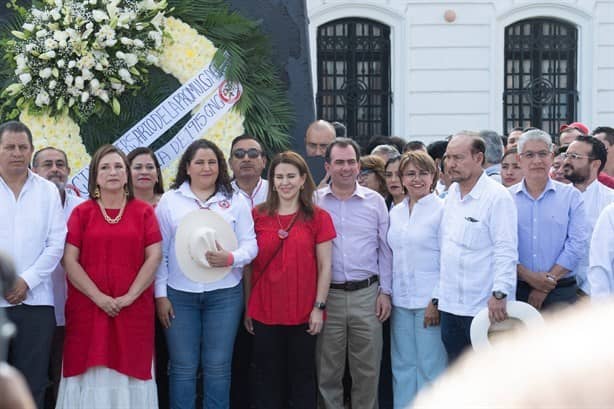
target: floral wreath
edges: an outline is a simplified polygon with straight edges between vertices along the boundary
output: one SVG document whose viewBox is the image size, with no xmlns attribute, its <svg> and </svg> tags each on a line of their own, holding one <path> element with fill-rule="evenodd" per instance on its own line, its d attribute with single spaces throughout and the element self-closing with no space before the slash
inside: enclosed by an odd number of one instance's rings
<svg viewBox="0 0 614 409">
<path fill-rule="evenodd" d="M 256 135 L 270 154 L 287 146 L 287 133 L 293 117 L 283 87 L 269 59 L 268 45 L 257 24 L 229 11 L 225 5 L 215 0 L 87 0 L 45 0 L 25 9 L 12 0 L 6 5 L 15 11 L 15 19 L 0 31 L 0 45 L 7 51 L 0 65 L 0 114 L 3 120 L 17 118 L 29 126 L 34 136 L 35 150 L 51 145 L 64 150 L 74 172 L 88 165 L 90 155 L 100 144 L 111 143 L 160 102 L 211 62 L 219 66 L 225 55 L 228 60 L 226 77 L 229 82 L 241 82 L 244 92 L 238 103 L 201 137 L 214 141 L 228 156 L 231 138 L 246 132 Z M 164 134 L 152 147 L 162 146 L 182 126 L 183 120 Z M 168 184 L 175 176 L 178 159 L 162 171 Z"/>
</svg>

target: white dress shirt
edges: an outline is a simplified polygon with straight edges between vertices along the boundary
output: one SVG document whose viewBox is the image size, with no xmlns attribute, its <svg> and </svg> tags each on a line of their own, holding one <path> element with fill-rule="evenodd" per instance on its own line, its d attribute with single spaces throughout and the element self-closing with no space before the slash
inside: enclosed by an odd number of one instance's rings
<svg viewBox="0 0 614 409">
<path fill-rule="evenodd" d="M 586 219 L 588 223 L 588 233 L 590 238 L 597 220 L 601 213 L 610 203 L 614 202 L 614 190 L 604 185 L 596 179 L 588 185 L 586 189 L 582 194 L 584 201 L 584 205 L 586 212 Z M 587 278 L 587 273 L 589 265 L 588 251 L 580 261 L 577 270 L 577 275 L 578 285 L 586 294 L 592 294 L 590 282 Z"/>
<path fill-rule="evenodd" d="M 52 274 L 52 280 L 54 300 L 54 307 L 57 326 L 65 326 L 65 305 L 67 288 L 65 271 L 61 263 L 59 263 Z M 73 209 L 82 203 L 86 201 L 86 199 L 77 196 L 66 192 L 63 210 L 65 221 L 67 222 Z"/>
<path fill-rule="evenodd" d="M 409 203 L 407 198 L 391 209 L 390 214 L 390 227 L 388 233 L 388 241 L 393 253 L 392 302 L 394 306 L 410 309 L 425 309 L 432 298 L 439 298 L 436 289 L 439 280 L 440 258 L 439 232 L 443 208 L 443 201 L 434 192 L 417 201 L 410 215 L 409 210 Z"/>
<path fill-rule="evenodd" d="M 240 188 L 235 180 L 232 181 L 231 184 L 234 191 L 241 194 L 248 202 L 252 208 L 266 201 L 268 193 L 269 183 L 266 179 L 260 178 L 258 183 L 254 189 L 251 195 L 246 192 Z"/>
<path fill-rule="evenodd" d="M 592 298 L 597 299 L 611 296 L 614 291 L 614 247 L 612 240 L 614 233 L 614 202 L 605 208 L 601 213 L 595 225 L 590 246 L 590 266 L 588 272 L 588 280 L 590 284 Z"/>
<path fill-rule="evenodd" d="M 487 302 L 493 291 L 500 291 L 506 294 L 508 300 L 515 299 L 516 277 L 516 267 L 518 260 L 517 229 L 517 211 L 512 197 L 505 187 L 498 183 L 483 172 L 473 189 L 461 199 L 459 186 L 455 182 L 450 188 L 445 200 L 440 234 L 441 242 L 439 299 L 439 309 L 455 315 L 474 316 L 482 309 L 487 306 Z"/>
<path fill-rule="evenodd" d="M 238 241 L 238 248 L 232 252 L 234 259 L 232 271 L 221 279 L 211 283 L 202 283 L 193 281 L 183 274 L 177 260 L 175 250 L 175 239 L 176 231 L 183 217 L 189 213 L 200 208 L 198 203 L 201 203 L 191 190 L 187 180 L 177 189 L 166 192 L 161 198 L 156 208 L 156 213 L 163 239 L 163 259 L 156 273 L 155 290 L 155 297 L 167 297 L 167 285 L 176 290 L 196 293 L 234 287 L 241 281 L 243 267 L 248 264 L 256 257 L 258 249 L 250 206 L 242 195 L 235 193 L 228 199 L 222 192 L 218 192 L 202 205 L 219 214 L 232 226 Z M 228 207 L 219 205 L 225 202 L 230 202 Z"/>
<path fill-rule="evenodd" d="M 63 255 L 64 246 L 67 229 L 63 214 L 60 197 L 56 186 L 50 182 L 28 170 L 28 177 L 17 199 L 2 177 L 0 177 L 0 250 L 12 258 L 18 275 L 27 283 L 29 288 L 24 304 L 31 305 L 50 306 L 54 305 L 51 275 Z M 0 307 L 10 306 L 4 297 L 0 297 Z"/>
</svg>

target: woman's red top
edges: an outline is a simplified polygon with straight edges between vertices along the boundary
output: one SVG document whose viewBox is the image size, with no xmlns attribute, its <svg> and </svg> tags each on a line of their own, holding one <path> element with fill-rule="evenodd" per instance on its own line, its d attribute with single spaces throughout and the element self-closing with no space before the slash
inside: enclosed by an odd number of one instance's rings
<svg viewBox="0 0 614 409">
<path fill-rule="evenodd" d="M 259 250 L 258 255 L 252 263 L 252 288 L 248 306 L 248 315 L 259 322 L 270 325 L 295 325 L 307 323 L 315 302 L 318 273 L 316 253 L 316 245 L 334 239 L 336 234 L 330 214 L 319 207 L 315 207 L 313 217 L 308 220 L 300 213 L 281 248 L 273 258 L 271 258 L 282 241 L 278 235 L 280 228 L 286 229 L 295 214 L 279 216 L 271 216 L 254 208 L 252 212 Z M 271 259 L 264 272 L 265 265 Z"/>
</svg>

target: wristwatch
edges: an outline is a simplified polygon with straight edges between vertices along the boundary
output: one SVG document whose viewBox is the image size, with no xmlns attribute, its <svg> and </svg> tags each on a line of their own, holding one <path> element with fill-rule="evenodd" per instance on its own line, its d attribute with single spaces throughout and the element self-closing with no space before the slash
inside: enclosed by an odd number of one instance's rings
<svg viewBox="0 0 614 409">
<path fill-rule="evenodd" d="M 317 301 L 314 303 L 314 307 L 319 309 L 321 310 L 325 310 L 326 308 L 326 304 L 325 302 L 321 302 Z"/>
<path fill-rule="evenodd" d="M 507 294 L 504 293 L 500 291 L 493 291 L 492 295 L 498 300 L 502 300 L 502 299 L 506 298 Z"/>
</svg>

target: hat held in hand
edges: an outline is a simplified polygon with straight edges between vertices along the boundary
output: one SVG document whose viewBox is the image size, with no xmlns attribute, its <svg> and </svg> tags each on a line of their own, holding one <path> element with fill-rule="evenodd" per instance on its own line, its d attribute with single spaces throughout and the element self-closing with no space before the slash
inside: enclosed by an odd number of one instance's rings
<svg viewBox="0 0 614 409">
<path fill-rule="evenodd" d="M 235 234 L 230 224 L 220 215 L 211 210 L 199 209 L 189 213 L 181 220 L 176 233 L 175 250 L 179 266 L 186 277 L 195 282 L 208 283 L 220 280 L 230 272 L 232 266 L 220 267 L 211 267 L 204 256 L 207 251 L 217 251 L 217 243 L 223 249 L 229 252 L 238 249 L 238 242 Z"/>
</svg>

